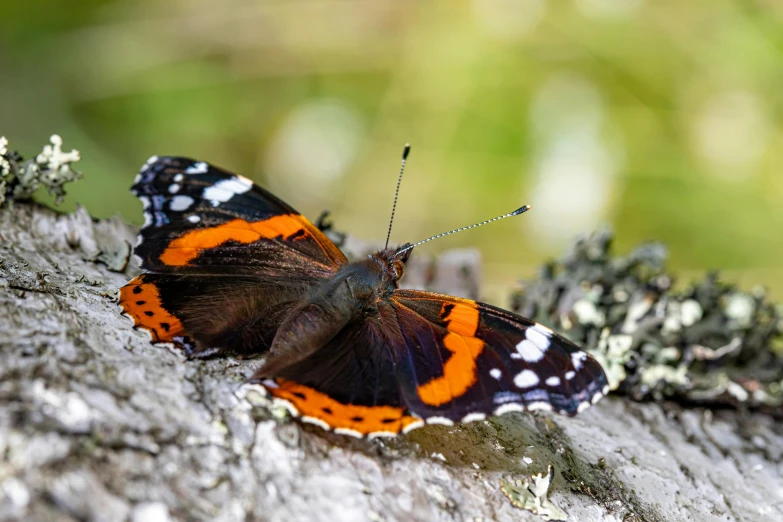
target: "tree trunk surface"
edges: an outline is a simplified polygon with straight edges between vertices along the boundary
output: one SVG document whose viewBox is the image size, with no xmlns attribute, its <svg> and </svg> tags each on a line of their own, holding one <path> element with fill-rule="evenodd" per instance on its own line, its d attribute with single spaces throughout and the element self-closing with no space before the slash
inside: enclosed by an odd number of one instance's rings
<svg viewBox="0 0 783 522">
<path fill-rule="evenodd" d="M 0 211 L 0 520 L 50 521 L 61 520 L 160 522 L 171 520 L 365 521 L 398 520 L 444 521 L 541 520 L 540 516 L 516 507 L 501 492 L 500 479 L 517 479 L 556 468 L 549 499 L 573 521 L 742 521 L 783 520 L 783 433 L 770 416 L 732 410 L 687 409 L 674 404 L 638 403 L 612 395 L 573 419 L 550 414 L 512 414 L 466 425 L 426 427 L 396 439 L 356 440 L 298 423 L 270 404 L 258 387 L 242 384 L 259 362 L 230 359 L 188 361 L 180 354 L 152 344 L 120 314 L 116 293 L 134 271 L 111 272 L 104 263 L 120 267 L 129 243 L 133 244 L 136 230 L 116 220 L 94 222 L 83 209 L 63 215 L 34 204 L 18 204 Z"/>
</svg>

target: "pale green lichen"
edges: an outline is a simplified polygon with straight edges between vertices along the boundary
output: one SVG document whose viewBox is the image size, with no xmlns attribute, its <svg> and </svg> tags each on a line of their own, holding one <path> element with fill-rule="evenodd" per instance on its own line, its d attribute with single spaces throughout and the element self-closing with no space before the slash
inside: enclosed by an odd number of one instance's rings
<svg viewBox="0 0 783 522">
<path fill-rule="evenodd" d="M 0 136 L 0 206 L 5 202 L 9 184 L 14 179 L 11 162 L 9 158 L 8 141 L 4 136 Z"/>
<path fill-rule="evenodd" d="M 633 344 L 633 337 L 626 334 L 620 334 L 610 335 L 610 328 L 604 328 L 597 347 L 591 351 L 592 355 L 596 358 L 603 368 L 607 376 L 608 382 L 611 390 L 616 390 L 625 379 L 627 375 L 625 367 L 630 361 L 633 354 L 632 348 Z"/>
<path fill-rule="evenodd" d="M 72 168 L 72 164 L 80 160 L 80 155 L 77 150 L 63 151 L 62 146 L 62 138 L 58 135 L 52 135 L 50 141 L 34 159 L 24 161 L 21 155 L 8 149 L 8 140 L 4 137 L 0 137 L 0 206 L 9 200 L 23 200 L 30 199 L 41 186 L 45 187 L 49 193 L 55 197 L 55 202 L 60 203 L 65 195 L 64 184 L 81 178 L 82 174 Z"/>
<path fill-rule="evenodd" d="M 553 466 L 549 465 L 546 474 L 537 474 L 522 480 L 510 480 L 500 479 L 500 490 L 511 502 L 515 506 L 541 516 L 544 521 L 566 521 L 569 516 L 549 501 L 548 494 L 554 474 Z"/>
<path fill-rule="evenodd" d="M 742 294 L 734 294 L 727 298 L 725 306 L 725 312 L 727 317 L 731 320 L 735 322 L 738 327 L 743 328 L 750 326 L 755 310 L 755 302 L 751 296 Z"/>
<path fill-rule="evenodd" d="M 674 368 L 661 364 L 656 365 L 652 365 L 644 369 L 641 373 L 641 381 L 642 385 L 650 389 L 668 386 L 685 386 L 688 381 L 687 373 L 688 369 L 686 365 L 681 365 Z"/>
<path fill-rule="evenodd" d="M 583 324 L 592 324 L 596 326 L 603 326 L 605 322 L 605 316 L 603 312 L 598 309 L 594 303 L 586 299 L 582 299 L 573 304 L 573 311 L 576 316 L 577 321 Z"/>
<path fill-rule="evenodd" d="M 612 256 L 610 250 L 612 235 L 607 229 L 577 241 L 561 261 L 546 264 L 536 281 L 524 284 L 513 297 L 513 310 L 554 328 L 589 350 L 605 368 L 612 390 L 637 398 L 653 397 L 723 405 L 744 405 L 783 415 L 783 308 L 767 301 L 763 290 L 744 291 L 722 281 L 713 272 L 681 291 L 673 289 L 673 277 L 665 272 L 666 250 L 662 245 L 645 245 L 624 256 Z"/>
</svg>

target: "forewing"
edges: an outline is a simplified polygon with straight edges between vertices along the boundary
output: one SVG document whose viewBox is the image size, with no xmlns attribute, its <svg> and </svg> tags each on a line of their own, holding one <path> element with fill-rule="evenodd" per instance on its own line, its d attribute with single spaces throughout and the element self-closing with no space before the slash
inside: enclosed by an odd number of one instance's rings
<svg viewBox="0 0 783 522">
<path fill-rule="evenodd" d="M 316 227 L 287 204 L 247 179 L 202 162 L 180 157 L 153 157 L 143 167 L 131 189 L 143 202 L 145 221 L 135 251 L 144 269 L 155 272 L 168 273 L 257 275 L 268 277 L 290 277 L 293 273 L 304 277 L 328 277 L 348 261 L 338 248 Z"/>
<path fill-rule="evenodd" d="M 431 422 L 471 421 L 512 411 L 543 409 L 573 415 L 599 400 L 608 390 L 608 383 L 602 368 L 587 352 L 543 326 L 501 309 L 469 300 L 426 292 L 407 290 L 397 290 L 388 305 L 394 309 L 395 320 L 387 322 L 389 329 L 399 328 L 399 336 L 392 346 L 402 395 L 411 412 Z"/>
</svg>

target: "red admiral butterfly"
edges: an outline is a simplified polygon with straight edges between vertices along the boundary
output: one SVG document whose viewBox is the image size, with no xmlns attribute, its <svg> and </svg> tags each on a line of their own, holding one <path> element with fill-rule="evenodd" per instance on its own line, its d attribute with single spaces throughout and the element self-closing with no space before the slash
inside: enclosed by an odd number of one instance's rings
<svg viewBox="0 0 783 522">
<path fill-rule="evenodd" d="M 607 379 L 600 365 L 584 351 L 546 327 L 496 307 L 461 298 L 397 287 L 414 245 L 387 248 L 352 264 L 321 230 L 281 200 L 245 178 L 201 162 L 175 157 L 152 157 L 141 170 L 131 190 L 143 201 L 145 221 L 135 251 L 145 272 L 120 289 L 120 303 L 125 313 L 156 342 L 172 343 L 197 358 L 228 354 L 242 357 L 266 354 L 265 362 L 250 380 L 261 383 L 274 398 L 281 399 L 300 420 L 352 436 L 392 436 L 431 423 L 470 422 L 513 411 L 545 409 L 573 416 L 608 393 Z M 525 212 L 528 206 L 496 219 Z"/>
</svg>

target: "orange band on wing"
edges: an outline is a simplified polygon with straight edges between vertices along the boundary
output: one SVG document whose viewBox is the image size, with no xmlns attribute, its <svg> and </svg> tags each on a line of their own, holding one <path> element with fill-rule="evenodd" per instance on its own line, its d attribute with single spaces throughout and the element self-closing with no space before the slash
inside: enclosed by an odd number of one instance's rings
<svg viewBox="0 0 783 522">
<path fill-rule="evenodd" d="M 446 326 L 448 331 L 443 340 L 444 345 L 451 355 L 443 365 L 443 375 L 417 387 L 419 397 L 425 404 L 433 406 L 440 406 L 464 394 L 476 382 L 477 376 L 476 360 L 483 350 L 484 342 L 475 337 L 479 322 L 479 310 L 471 303 L 447 303 L 451 309 L 443 319 L 448 322 Z"/>
<path fill-rule="evenodd" d="M 312 388 L 285 379 L 277 379 L 278 388 L 268 388 L 271 395 L 289 402 L 295 407 L 300 416 L 318 419 L 334 429 L 340 428 L 352 430 L 362 435 L 367 435 L 373 433 L 399 433 L 406 427 L 413 423 L 420 422 L 420 419 L 405 414 L 403 408 L 391 406 L 366 406 L 343 404 Z"/>
<path fill-rule="evenodd" d="M 448 321 L 447 328 L 449 331 L 464 336 L 473 337 L 477 333 L 479 322 L 479 311 L 473 302 L 466 300 L 462 302 L 452 303 L 445 303 L 442 308 L 442 315 L 450 308 L 447 315 L 443 317 L 443 321 Z"/>
<path fill-rule="evenodd" d="M 180 266 L 187 265 L 200 254 L 203 250 L 216 247 L 229 241 L 234 241 L 244 244 L 250 244 L 263 238 L 270 239 L 277 237 L 289 237 L 299 234 L 294 240 L 306 237 L 306 230 L 300 217 L 291 215 L 278 215 L 262 221 L 250 222 L 240 219 L 236 219 L 215 227 L 193 230 L 172 241 L 161 255 L 160 260 L 165 264 L 171 266 Z"/>
<path fill-rule="evenodd" d="M 120 304 L 124 312 L 134 320 L 135 326 L 149 331 L 152 337 L 153 342 L 166 342 L 173 341 L 175 337 L 186 336 L 181 321 L 163 308 L 160 298 L 158 288 L 152 283 L 143 282 L 143 276 L 138 276 L 120 289 Z"/>
</svg>

